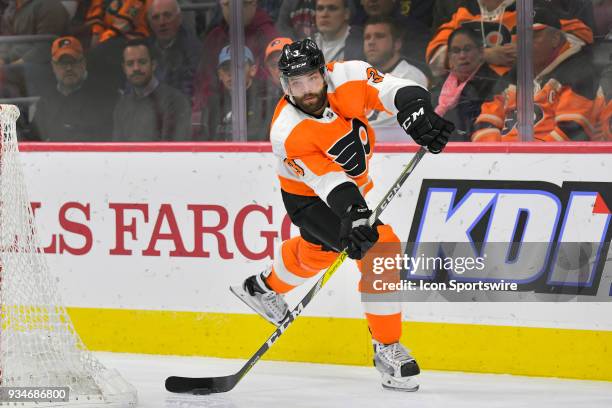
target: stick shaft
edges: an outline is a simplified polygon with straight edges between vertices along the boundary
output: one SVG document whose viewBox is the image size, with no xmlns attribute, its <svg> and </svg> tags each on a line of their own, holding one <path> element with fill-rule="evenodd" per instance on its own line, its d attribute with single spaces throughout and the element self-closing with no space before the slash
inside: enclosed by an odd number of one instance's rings
<svg viewBox="0 0 612 408">
<path fill-rule="evenodd" d="M 185 377 L 169 377 L 166 381 L 166 387 L 169 391 L 178 392 L 189 392 L 196 393 L 203 390 L 207 393 L 226 392 L 234 388 L 237 383 L 241 380 L 281 336 L 284 332 L 302 312 L 304 309 L 344 262 L 348 256 L 346 250 L 343 250 L 296 307 L 291 312 L 280 324 L 272 334 L 260 347 L 238 372 L 232 375 L 221 377 L 189 378 Z M 421 147 L 407 165 L 372 213 L 368 221 L 372 226 L 388 205 L 394 198 L 400 189 L 427 151 L 424 147 Z"/>
<path fill-rule="evenodd" d="M 260 348 L 246 364 L 240 372 L 241 379 L 263 355 L 280 337 L 290 324 L 301 314 L 303 310 L 339 268 L 348 256 L 344 249 L 332 264 L 318 280 L 302 300 L 281 323 L 277 329 Z M 400 175 L 374 210 L 369 220 L 371 226 L 375 222 L 389 204 L 394 198 L 399 190 L 427 151 L 424 147 L 421 147 L 410 161 L 405 167 Z"/>
</svg>

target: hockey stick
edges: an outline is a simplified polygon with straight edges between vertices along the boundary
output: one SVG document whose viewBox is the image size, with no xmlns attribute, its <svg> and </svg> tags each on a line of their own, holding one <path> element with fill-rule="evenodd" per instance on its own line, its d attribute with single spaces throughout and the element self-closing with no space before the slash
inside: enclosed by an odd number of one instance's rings
<svg viewBox="0 0 612 408">
<path fill-rule="evenodd" d="M 199 395 L 231 391 L 238 383 L 273 345 L 300 314 L 341 265 L 347 257 L 346 250 L 343 250 L 332 264 L 309 291 L 302 300 L 280 324 L 272 334 L 237 373 L 220 377 L 206 377 L 196 378 L 173 376 L 168 377 L 165 382 L 165 386 L 168 391 L 178 393 L 189 393 Z M 372 213 L 369 219 L 370 226 L 374 223 L 392 200 L 427 151 L 422 146 L 404 169 L 396 181 Z"/>
</svg>

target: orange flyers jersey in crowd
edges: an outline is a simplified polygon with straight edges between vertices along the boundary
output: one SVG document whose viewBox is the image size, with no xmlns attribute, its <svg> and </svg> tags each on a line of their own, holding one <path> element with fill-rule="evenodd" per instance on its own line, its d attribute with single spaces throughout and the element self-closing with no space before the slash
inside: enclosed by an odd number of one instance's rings
<svg viewBox="0 0 612 408">
<path fill-rule="evenodd" d="M 606 141 L 612 141 L 612 99 L 605 104 L 600 117 L 600 123 L 602 135 L 602 139 Z"/>
<path fill-rule="evenodd" d="M 93 43 L 103 42 L 115 36 L 122 35 L 129 37 L 145 37 L 149 35 L 149 30 L 147 20 L 147 11 L 151 4 L 152 0 L 92 0 L 86 18 L 86 22 L 92 26 Z"/>
<path fill-rule="evenodd" d="M 543 71 L 535 81 L 534 98 L 534 139 L 541 141 L 596 140 L 597 136 L 596 124 L 598 119 L 595 101 L 597 92 L 596 75 L 589 71 L 591 64 L 587 55 L 580 51 L 580 47 L 571 47 L 567 43 L 565 49 L 549 67 Z M 517 126 L 517 93 L 515 84 L 510 84 L 505 89 L 483 104 L 475 125 L 476 130 L 472 135 L 472 142 L 500 141 L 520 141 Z"/>
<path fill-rule="evenodd" d="M 445 65 L 448 39 L 453 31 L 461 26 L 466 27 L 471 27 L 477 32 L 482 34 L 485 47 L 508 44 L 512 41 L 512 37 L 515 33 L 517 22 L 517 16 L 516 5 L 511 1 L 505 3 L 509 4 L 500 15 L 482 16 L 478 0 L 468 0 L 454 13 L 450 21 L 441 25 L 427 47 L 426 54 L 426 60 L 429 64 L 438 65 Z M 593 42 L 593 34 L 590 28 L 578 19 L 560 19 L 562 30 L 589 44 Z M 500 76 L 510 71 L 509 67 L 494 65 L 490 65 Z"/>
<path fill-rule="evenodd" d="M 374 149 L 375 135 L 366 118 L 366 114 L 372 110 L 384 111 L 394 114 L 398 113 L 394 103 L 397 90 L 406 86 L 420 86 L 412 81 L 381 74 L 366 63 L 361 61 L 328 63 L 326 76 L 329 105 L 319 118 L 307 114 L 285 99 L 281 100 L 276 108 L 270 130 L 270 137 L 274 153 L 279 158 L 278 173 L 282 189 L 288 193 L 307 196 L 317 196 L 326 201 L 329 193 L 337 186 L 348 181 L 355 183 L 364 195 L 372 188 L 373 184 L 368 174 L 369 161 Z M 399 126 L 397 132 L 403 132 Z"/>
</svg>

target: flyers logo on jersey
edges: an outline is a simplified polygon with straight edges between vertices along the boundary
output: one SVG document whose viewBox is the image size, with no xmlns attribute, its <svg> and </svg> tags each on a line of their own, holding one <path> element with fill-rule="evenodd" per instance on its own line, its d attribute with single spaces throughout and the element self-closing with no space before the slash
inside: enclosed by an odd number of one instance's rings
<svg viewBox="0 0 612 408">
<path fill-rule="evenodd" d="M 349 176 L 353 177 L 357 177 L 365 173 L 367 169 L 367 156 L 372 152 L 366 125 L 358 119 L 352 119 L 352 129 L 349 133 L 337 140 L 333 146 L 326 153 L 335 159 L 333 160 L 340 165 Z"/>
<path fill-rule="evenodd" d="M 490 47 L 506 44 L 512 42 L 512 35 L 509 29 L 504 25 L 497 22 L 486 21 L 482 22 L 480 19 L 477 21 L 467 21 L 462 23 L 462 27 L 465 27 L 474 31 L 480 36 L 482 35 L 485 43 L 485 46 Z"/>
</svg>

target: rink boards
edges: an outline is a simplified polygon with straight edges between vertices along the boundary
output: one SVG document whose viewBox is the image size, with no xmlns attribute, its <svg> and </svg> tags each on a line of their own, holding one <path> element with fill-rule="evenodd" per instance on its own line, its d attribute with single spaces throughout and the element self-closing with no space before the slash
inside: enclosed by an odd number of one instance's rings
<svg viewBox="0 0 612 408">
<path fill-rule="evenodd" d="M 295 234 L 284 212 L 275 175 L 276 163 L 267 144 L 235 145 L 146 144 L 136 145 L 23 145 L 22 160 L 42 245 L 52 271 L 58 276 L 62 293 L 79 333 L 91 349 L 125 352 L 246 357 L 270 334 L 272 328 L 230 295 L 227 287 L 266 267 L 280 240 Z M 584 295 L 567 302 L 412 302 L 404 306 L 404 340 L 425 368 L 612 380 L 612 270 L 609 252 L 587 274 L 567 283 L 584 287 Z M 469 219 L 450 222 L 450 212 L 441 203 L 446 193 L 468 190 L 495 194 L 495 209 L 504 208 L 502 198 L 513 201 L 550 229 L 550 237 L 609 243 L 612 170 L 612 144 L 580 144 L 576 145 L 456 145 L 440 156 L 427 155 L 382 217 L 404 241 L 427 230 L 430 237 L 461 233 L 453 230 Z M 273 359 L 370 365 L 369 335 L 362 314 L 357 286 L 359 274 L 353 262 L 345 264 L 268 355 Z M 367 201 L 376 203 L 417 148 L 413 146 L 382 146 L 371 161 L 371 173 L 376 185 Z M 444 229 L 427 225 L 427 215 L 447 210 Z M 525 278 L 555 283 L 555 270 L 550 269 Z M 289 298 L 294 305 L 309 284 Z"/>
</svg>

